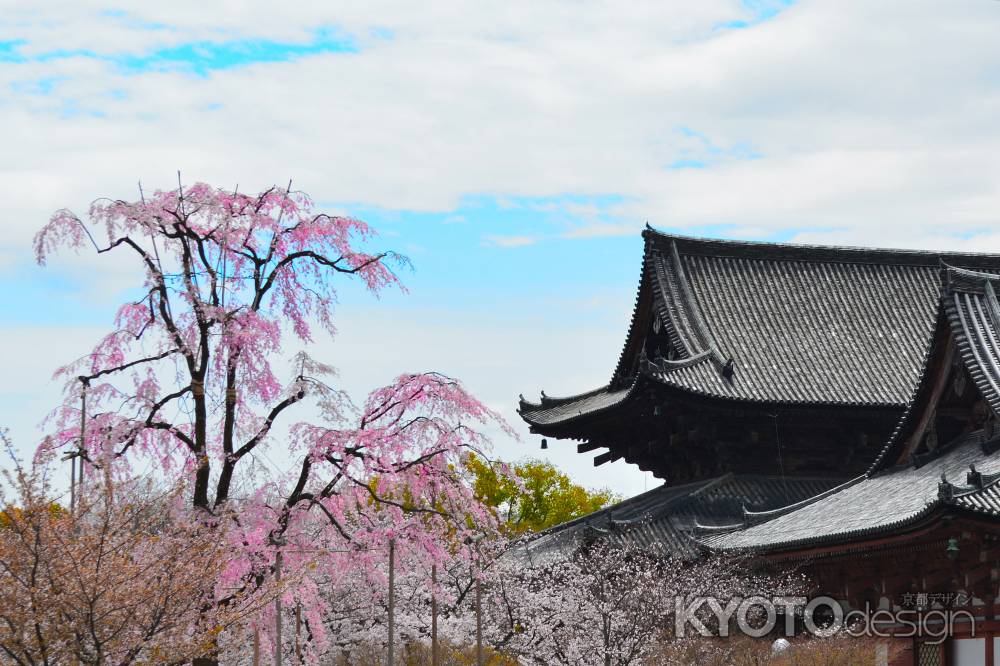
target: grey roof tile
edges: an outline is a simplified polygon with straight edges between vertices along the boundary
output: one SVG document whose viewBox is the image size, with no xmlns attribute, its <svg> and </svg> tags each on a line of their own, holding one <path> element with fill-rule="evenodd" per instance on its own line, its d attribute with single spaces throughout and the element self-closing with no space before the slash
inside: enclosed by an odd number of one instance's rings
<svg viewBox="0 0 1000 666">
<path fill-rule="evenodd" d="M 613 380 L 607 386 L 571 399 L 520 404 L 522 417 L 533 425 L 554 425 L 608 409 L 627 401 L 635 384 L 636 357 L 640 352 L 643 299 L 651 299 L 679 354 L 679 362 L 638 363 L 649 379 L 686 393 L 717 399 L 776 404 L 867 406 L 903 409 L 917 385 L 936 319 L 939 300 L 941 261 L 982 270 L 1000 270 L 1000 256 L 705 240 L 671 236 L 647 230 L 644 265 L 629 335 Z M 732 373 L 727 373 L 726 362 L 732 360 Z"/>
<path fill-rule="evenodd" d="M 839 480 L 823 478 L 785 478 L 769 476 L 727 474 L 723 476 L 680 486 L 662 486 L 579 519 L 562 524 L 538 535 L 518 550 L 518 555 L 536 564 L 567 555 L 589 540 L 598 539 L 622 546 L 629 546 L 684 557 L 695 555 L 700 547 L 693 537 L 701 525 L 729 525 L 742 519 L 745 508 L 760 510 L 771 509 L 811 497 L 837 485 Z"/>
<path fill-rule="evenodd" d="M 880 471 L 880 466 L 891 461 L 885 455 L 935 404 L 916 399 L 934 380 L 926 368 L 934 367 L 934 358 L 924 360 L 921 382 L 907 411 L 878 461 L 867 473 L 841 489 L 798 505 L 756 517 L 756 523 L 725 534 L 707 535 L 703 541 L 708 547 L 724 550 L 738 549 L 769 550 L 848 540 L 883 532 L 911 522 L 943 504 L 1000 517 L 1000 454 L 995 443 L 1000 433 L 981 430 L 961 436 L 920 467 L 904 465 Z M 936 347 L 938 355 L 944 353 L 949 331 L 963 363 L 981 395 L 991 407 L 995 417 L 1000 411 L 1000 302 L 997 297 L 1000 276 L 945 266 L 941 270 L 940 307 L 945 316 Z M 940 493 L 945 478 L 945 494 Z"/>
<path fill-rule="evenodd" d="M 704 536 L 701 541 L 710 548 L 717 550 L 743 550 L 766 551 L 841 542 L 886 532 L 916 520 L 941 504 L 939 485 L 943 476 L 960 488 L 972 464 L 985 473 L 1000 473 L 1000 456 L 983 451 L 980 432 L 959 441 L 952 450 L 918 468 L 908 466 L 895 468 L 872 476 L 862 477 L 839 491 L 822 497 L 764 522 L 727 533 Z M 992 490 L 985 496 L 975 495 L 980 491 L 969 491 L 968 497 L 961 497 L 964 506 L 986 506 L 997 491 Z"/>
</svg>

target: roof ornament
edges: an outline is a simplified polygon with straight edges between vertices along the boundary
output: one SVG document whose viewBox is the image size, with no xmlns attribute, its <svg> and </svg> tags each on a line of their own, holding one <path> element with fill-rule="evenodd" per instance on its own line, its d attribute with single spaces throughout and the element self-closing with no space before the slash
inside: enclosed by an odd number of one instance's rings
<svg viewBox="0 0 1000 666">
<path fill-rule="evenodd" d="M 938 485 L 938 497 L 942 500 L 950 500 L 954 498 L 955 494 L 955 486 L 948 481 L 944 472 L 942 472 L 940 481 Z"/>
<path fill-rule="evenodd" d="M 966 484 L 971 486 L 975 486 L 981 489 L 984 487 L 984 481 L 983 474 L 977 470 L 974 463 L 970 465 L 970 470 L 967 475 Z"/>
</svg>

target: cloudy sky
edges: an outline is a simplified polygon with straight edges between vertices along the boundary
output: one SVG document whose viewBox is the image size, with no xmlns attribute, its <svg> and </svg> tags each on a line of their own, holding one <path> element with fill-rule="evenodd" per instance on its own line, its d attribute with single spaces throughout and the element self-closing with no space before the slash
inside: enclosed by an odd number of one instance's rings
<svg viewBox="0 0 1000 666">
<path fill-rule="evenodd" d="M 39 438 L 38 423 L 59 394 L 49 377 L 56 366 L 79 355 L 108 324 L 117 298 L 140 277 L 128 262 L 70 255 L 42 270 L 32 261 L 29 239 L 54 209 L 65 206 L 82 212 L 96 196 L 136 198 L 138 180 L 147 188 L 172 187 L 177 176 L 250 191 L 292 180 L 329 210 L 359 215 L 381 230 L 381 244 L 410 255 L 416 270 L 404 276 L 411 292 L 374 301 L 347 287 L 337 314 L 341 335 L 320 344 L 350 390 L 360 393 L 404 370 L 438 369 L 457 376 L 520 427 L 513 410 L 519 393 L 571 394 L 606 383 L 623 341 L 638 275 L 643 223 L 684 233 L 733 238 L 1000 251 L 1000 3 L 995 0 L 793 0 L 408 2 L 302 3 L 173 0 L 168 3 L 0 1 L 0 226 L 0 372 L 0 418 L 25 450 Z M 546 456 L 584 483 L 630 494 L 655 483 L 623 463 L 595 469 L 571 444 L 553 443 Z M 507 459 L 539 454 L 538 437 L 499 441 L 496 452 Z"/>
</svg>

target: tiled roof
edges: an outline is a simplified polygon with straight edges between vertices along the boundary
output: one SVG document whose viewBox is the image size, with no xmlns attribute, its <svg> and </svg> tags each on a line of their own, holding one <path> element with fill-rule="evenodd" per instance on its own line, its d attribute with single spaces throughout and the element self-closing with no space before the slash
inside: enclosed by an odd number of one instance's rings
<svg viewBox="0 0 1000 666">
<path fill-rule="evenodd" d="M 954 505 L 976 512 L 986 514 L 993 516 L 1000 516 L 1000 484 L 994 483 L 994 484 L 981 490 L 974 491 L 964 495 L 954 498 Z"/>
<path fill-rule="evenodd" d="M 996 414 L 1000 414 L 1000 304 L 997 297 L 1000 281 L 996 276 L 948 267 L 944 273 L 945 284 L 943 302 L 959 352 L 970 375 L 980 393 Z"/>
<path fill-rule="evenodd" d="M 540 425 L 555 423 L 586 414 L 593 414 L 618 405 L 631 395 L 635 387 L 634 383 L 627 388 L 616 390 L 611 390 L 605 387 L 581 395 L 562 398 L 555 398 L 543 396 L 541 402 L 531 410 L 530 415 L 531 422 Z M 522 407 L 526 404 L 522 398 Z"/>
<path fill-rule="evenodd" d="M 725 400 L 774 404 L 861 406 L 903 409 L 918 381 L 935 322 L 939 298 L 941 261 L 982 270 L 1000 269 L 1000 256 L 738 242 L 685 238 L 647 230 L 643 273 L 628 339 L 615 375 L 607 387 L 555 404 L 521 402 L 521 415 L 534 426 L 562 423 L 626 402 L 637 375 L 690 394 Z M 641 341 L 653 315 L 665 326 L 676 355 L 671 360 L 642 358 Z"/>
<path fill-rule="evenodd" d="M 748 549 L 758 552 L 792 549 L 825 544 L 845 542 L 889 532 L 916 521 L 943 504 L 972 508 L 988 509 L 998 496 L 995 478 L 985 489 L 967 484 L 972 465 L 983 474 L 1000 476 L 1000 457 L 983 449 L 981 432 L 977 432 L 956 443 L 951 450 L 917 468 L 909 466 L 897 467 L 876 475 L 861 477 L 837 492 L 823 496 L 787 511 L 778 511 L 763 522 L 726 533 L 704 536 L 701 541 L 710 548 L 723 551 Z"/>
<path fill-rule="evenodd" d="M 944 316 L 934 347 L 936 355 L 945 355 L 947 341 L 952 339 L 964 366 L 980 394 L 993 409 L 994 418 L 983 430 L 964 435 L 941 451 L 917 455 L 918 468 L 908 464 L 881 471 L 879 465 L 892 463 L 886 454 L 922 420 L 921 416 L 937 406 L 928 399 L 934 378 L 929 371 L 935 359 L 927 358 L 919 390 L 876 466 L 865 475 L 837 491 L 792 507 L 753 517 L 750 525 L 724 535 L 707 536 L 703 541 L 711 547 L 723 550 L 745 548 L 763 550 L 788 549 L 807 545 L 850 540 L 891 530 L 917 520 L 938 506 L 946 505 L 1000 517 L 1000 433 L 994 417 L 1000 413 L 1000 303 L 997 298 L 1000 280 L 996 275 L 944 266 L 941 270 L 940 306 Z"/>
<path fill-rule="evenodd" d="M 837 485 L 837 480 L 817 478 L 785 478 L 766 476 L 732 474 L 681 486 L 662 486 L 582 518 L 562 524 L 541 534 L 516 551 L 517 555 L 537 563 L 564 556 L 572 552 L 582 544 L 595 539 L 606 540 L 616 545 L 637 547 L 683 557 L 695 554 L 699 547 L 693 536 L 700 525 L 730 525 L 743 519 L 745 509 L 764 510 L 778 507 L 813 496 Z"/>
</svg>

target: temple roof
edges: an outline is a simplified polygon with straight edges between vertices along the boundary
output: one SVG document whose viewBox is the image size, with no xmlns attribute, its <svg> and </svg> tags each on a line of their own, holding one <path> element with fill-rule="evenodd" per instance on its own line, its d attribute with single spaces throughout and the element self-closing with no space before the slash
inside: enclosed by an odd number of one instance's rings
<svg viewBox="0 0 1000 666">
<path fill-rule="evenodd" d="M 905 528 L 940 508 L 960 509 L 1000 517 L 1000 426 L 996 425 L 1000 407 L 1000 304 L 995 293 L 1000 287 L 1000 276 L 945 266 L 941 271 L 940 307 L 937 331 L 913 398 L 899 425 L 871 470 L 838 489 L 778 510 L 747 515 L 741 526 L 726 533 L 706 536 L 702 542 L 716 550 L 750 549 L 756 551 L 792 550 L 815 545 L 848 542 Z M 952 442 L 933 443 L 932 450 L 917 454 L 913 442 L 926 442 L 928 415 L 934 415 L 942 392 L 932 390 L 950 377 L 965 377 L 948 371 L 957 364 L 972 378 L 977 392 L 991 410 L 980 430 L 964 433 Z M 958 355 L 953 364 L 951 349 L 957 350 Z"/>
<path fill-rule="evenodd" d="M 897 467 L 882 473 L 857 479 L 837 491 L 783 510 L 748 515 L 749 526 L 725 533 L 703 536 L 702 543 L 715 550 L 749 550 L 764 552 L 847 542 L 896 531 L 916 522 L 938 507 L 951 506 L 989 513 L 998 511 L 1000 468 L 1000 457 L 983 449 L 982 432 L 977 432 L 956 443 L 949 452 L 919 467 L 907 466 Z M 975 471 L 985 475 L 985 489 L 969 481 L 974 465 Z"/>
<path fill-rule="evenodd" d="M 719 477 L 680 486 L 662 486 L 581 518 L 553 527 L 530 540 L 516 554 L 536 564 L 568 555 L 586 543 L 603 539 L 614 545 L 634 547 L 684 557 L 694 555 L 700 548 L 694 538 L 697 525 L 729 525 L 742 518 L 745 509 L 768 510 L 808 498 L 838 485 L 839 480 L 824 478 L 782 478 L 775 476 L 727 474 Z"/>
<path fill-rule="evenodd" d="M 997 292 L 1000 288 L 1000 279 L 993 275 L 947 267 L 944 272 L 944 284 L 943 306 L 949 320 L 957 347 L 964 363 L 984 400 L 989 404 L 995 414 L 1000 414 L 1000 302 L 997 297 Z"/>
<path fill-rule="evenodd" d="M 642 272 L 630 330 L 617 368 L 607 386 L 566 398 L 543 398 L 538 404 L 521 400 L 521 415 L 529 424 L 543 429 L 612 409 L 628 400 L 644 381 L 693 396 L 744 403 L 854 406 L 904 409 L 919 379 L 938 311 L 941 262 L 982 270 L 1000 269 L 1000 256 L 899 250 L 811 246 L 699 239 L 668 235 L 647 228 Z M 665 332 L 671 351 L 663 356 L 647 354 L 643 342 L 653 326 Z"/>
</svg>

